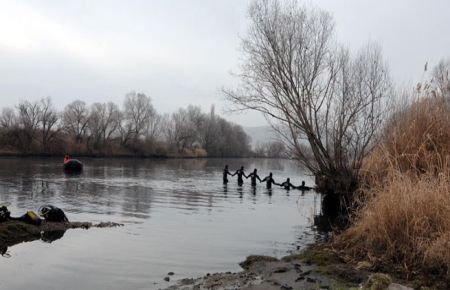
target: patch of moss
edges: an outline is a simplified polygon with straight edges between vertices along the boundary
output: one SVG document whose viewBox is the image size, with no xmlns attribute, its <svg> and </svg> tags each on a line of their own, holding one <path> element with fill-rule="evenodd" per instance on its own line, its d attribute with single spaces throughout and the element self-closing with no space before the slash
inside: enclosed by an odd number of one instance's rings
<svg viewBox="0 0 450 290">
<path fill-rule="evenodd" d="M 251 255 L 246 258 L 246 260 L 238 264 L 243 268 L 243 269 L 248 270 L 254 263 L 262 261 L 267 262 L 275 262 L 279 260 L 275 258 L 270 256 L 255 255 Z"/>
<path fill-rule="evenodd" d="M 283 261 L 290 262 L 295 260 L 299 260 L 305 263 L 310 264 L 314 264 L 318 266 L 326 266 L 341 263 L 340 259 L 339 259 L 335 253 L 328 249 L 324 248 L 317 249 L 308 249 L 298 254 L 287 256 L 282 259 Z"/>
<path fill-rule="evenodd" d="M 392 280 L 390 276 L 386 274 L 380 273 L 374 273 L 376 274 L 372 274 L 364 285 L 362 289 L 365 290 L 384 290 L 391 284 Z"/>
<path fill-rule="evenodd" d="M 329 264 L 327 265 L 321 265 L 316 267 L 315 270 L 316 272 L 327 275 L 332 275 L 334 272 L 334 267 L 331 267 L 333 266 Z"/>
<path fill-rule="evenodd" d="M 356 287 L 350 287 L 350 288 L 345 286 L 337 285 L 332 285 L 330 288 L 330 290 L 360 290 L 360 288 Z"/>
</svg>

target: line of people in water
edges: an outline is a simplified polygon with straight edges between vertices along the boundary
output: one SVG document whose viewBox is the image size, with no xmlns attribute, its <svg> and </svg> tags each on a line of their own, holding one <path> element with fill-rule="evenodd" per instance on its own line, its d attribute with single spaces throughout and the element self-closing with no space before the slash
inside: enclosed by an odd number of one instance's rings
<svg viewBox="0 0 450 290">
<path fill-rule="evenodd" d="M 311 187 L 306 186 L 304 181 L 302 181 L 301 185 L 297 186 L 293 185 L 290 181 L 290 178 L 287 178 L 285 182 L 279 183 L 275 182 L 271 171 L 269 175 L 262 179 L 257 175 L 257 169 L 247 175 L 245 174 L 244 169 L 244 165 L 234 173 L 230 173 L 228 169 L 228 165 L 225 165 L 223 172 L 223 183 L 225 184 L 229 183 L 228 176 L 232 176 L 232 177 L 237 175 L 237 181 L 239 186 L 243 185 L 244 182 L 243 177 L 247 179 L 250 178 L 252 187 L 257 185 L 257 179 L 260 183 L 265 181 L 267 189 L 271 189 L 273 184 L 282 187 L 287 190 L 293 189 L 297 189 L 305 191 L 311 189 Z"/>
</svg>

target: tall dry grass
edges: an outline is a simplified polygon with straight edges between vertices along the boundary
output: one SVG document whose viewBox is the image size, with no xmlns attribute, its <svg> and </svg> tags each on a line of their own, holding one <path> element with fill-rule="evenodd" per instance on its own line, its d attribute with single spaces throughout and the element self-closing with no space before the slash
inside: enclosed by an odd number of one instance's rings
<svg viewBox="0 0 450 290">
<path fill-rule="evenodd" d="M 432 270 L 449 275 L 450 269 L 450 101 L 442 98 L 427 98 L 415 102 L 395 113 L 386 128 L 383 141 L 363 163 L 363 181 L 361 189 L 360 207 L 355 216 L 351 227 L 335 238 L 335 247 L 358 260 L 368 260 L 376 266 L 393 266 L 408 273 L 424 270 Z"/>
</svg>

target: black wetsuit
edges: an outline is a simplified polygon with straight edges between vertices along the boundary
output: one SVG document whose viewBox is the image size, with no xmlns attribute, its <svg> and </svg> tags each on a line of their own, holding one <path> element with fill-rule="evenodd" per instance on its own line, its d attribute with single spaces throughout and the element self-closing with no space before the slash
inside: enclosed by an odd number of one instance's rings
<svg viewBox="0 0 450 290">
<path fill-rule="evenodd" d="M 272 188 L 272 184 L 278 185 L 271 176 L 269 176 L 265 177 L 262 181 L 262 182 L 266 181 L 266 187 L 267 189 L 271 189 Z"/>
<path fill-rule="evenodd" d="M 259 176 L 254 172 L 252 173 L 251 173 L 247 176 L 248 177 L 246 178 L 251 177 L 251 184 L 252 186 L 256 186 L 257 182 L 256 184 L 256 179 L 258 179 L 261 183 L 261 180 Z"/>
<path fill-rule="evenodd" d="M 232 176 L 232 174 L 227 170 L 229 169 L 224 169 L 223 172 L 223 184 L 227 184 L 228 182 L 227 174 L 228 175 Z"/>
<path fill-rule="evenodd" d="M 292 188 L 296 188 L 295 186 L 288 181 L 286 181 L 281 184 L 279 185 L 283 187 L 285 188 L 283 189 L 290 190 Z"/>
<path fill-rule="evenodd" d="M 237 173 L 238 180 L 238 184 L 241 185 L 243 184 L 243 177 L 246 177 L 244 171 L 240 169 L 236 171 L 233 175 L 236 175 Z"/>
</svg>

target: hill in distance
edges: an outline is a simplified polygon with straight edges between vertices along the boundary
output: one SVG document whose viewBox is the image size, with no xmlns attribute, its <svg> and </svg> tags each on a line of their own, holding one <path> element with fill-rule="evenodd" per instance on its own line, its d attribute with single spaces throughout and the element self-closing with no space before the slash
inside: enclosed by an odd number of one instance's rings
<svg viewBox="0 0 450 290">
<path fill-rule="evenodd" d="M 254 149 L 256 145 L 257 144 L 262 144 L 278 140 L 280 140 L 280 139 L 275 131 L 269 126 L 260 126 L 256 127 L 243 127 L 244 131 L 251 137 L 251 144 Z"/>
</svg>

